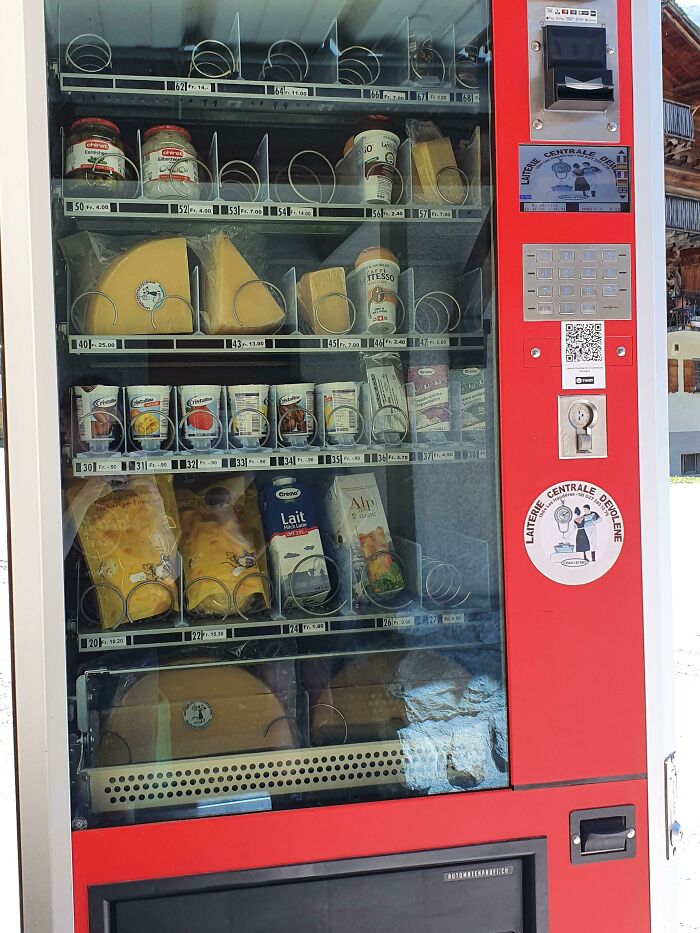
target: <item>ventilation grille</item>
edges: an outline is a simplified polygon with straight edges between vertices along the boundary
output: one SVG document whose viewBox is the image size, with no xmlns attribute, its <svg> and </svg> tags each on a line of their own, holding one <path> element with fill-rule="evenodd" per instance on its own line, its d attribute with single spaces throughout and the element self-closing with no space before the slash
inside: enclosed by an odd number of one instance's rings
<svg viewBox="0 0 700 933">
<path fill-rule="evenodd" d="M 404 753 L 399 742 L 374 743 L 206 758 L 89 769 L 84 772 L 89 782 L 92 811 L 105 812 L 180 805 L 206 799 L 230 799 L 243 794 L 266 793 L 272 796 L 336 788 L 402 783 L 405 772 Z"/>
</svg>

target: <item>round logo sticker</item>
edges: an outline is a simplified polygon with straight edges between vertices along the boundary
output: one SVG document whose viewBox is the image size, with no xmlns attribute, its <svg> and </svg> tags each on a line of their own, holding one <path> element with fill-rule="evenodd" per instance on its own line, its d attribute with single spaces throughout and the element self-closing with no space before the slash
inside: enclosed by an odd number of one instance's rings
<svg viewBox="0 0 700 933">
<path fill-rule="evenodd" d="M 139 305 L 148 311 L 154 311 L 159 309 L 163 304 L 165 300 L 165 292 L 163 287 L 160 283 L 153 281 L 147 281 L 141 283 L 136 290 L 136 299 Z"/>
<path fill-rule="evenodd" d="M 209 703 L 203 700 L 192 700 L 184 707 L 183 716 L 185 722 L 190 728 L 199 729 L 207 726 L 213 718 L 213 711 Z"/>
<path fill-rule="evenodd" d="M 531 505 L 524 522 L 524 543 L 530 558 L 539 571 L 554 582 L 569 585 L 581 585 L 595 581 L 607 573 L 617 560 L 624 542 L 624 526 L 621 512 L 613 498 L 603 490 L 592 484 L 579 481 L 567 481 L 552 486 L 542 492 Z"/>
</svg>

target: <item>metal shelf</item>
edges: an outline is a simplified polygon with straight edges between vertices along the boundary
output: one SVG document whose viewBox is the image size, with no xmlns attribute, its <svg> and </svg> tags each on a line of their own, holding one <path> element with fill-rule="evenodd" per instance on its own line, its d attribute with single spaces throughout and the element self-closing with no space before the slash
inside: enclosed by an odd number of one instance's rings
<svg viewBox="0 0 700 933">
<path fill-rule="evenodd" d="M 371 220 L 386 222 L 407 222 L 422 221 L 482 223 L 486 214 L 481 207 L 441 207 L 396 205 L 384 207 L 368 205 L 312 205 L 293 203 L 266 203 L 210 201 L 155 200 L 146 198 L 122 199 L 87 198 L 63 196 L 63 208 L 65 217 L 110 220 L 152 219 L 175 220 L 201 218 L 211 221 L 247 220 L 252 222 L 299 221 L 304 222 L 359 223 Z"/>
<path fill-rule="evenodd" d="M 237 618 L 207 623 L 192 620 L 189 625 L 135 623 L 120 629 L 100 632 L 91 627 L 79 631 L 77 636 L 79 653 L 84 653 L 178 646 L 196 646 L 206 644 L 244 642 L 249 640 L 291 638 L 325 635 L 357 634 L 391 630 L 426 629 L 438 626 L 452 626 L 470 622 L 476 626 L 484 615 L 483 610 L 470 613 L 463 611 L 431 611 L 418 608 L 403 610 L 393 615 L 388 608 L 386 615 L 339 615 L 317 618 L 307 616 L 296 619 L 249 621 Z M 483 646 L 487 647 L 490 643 L 484 641 Z"/>
<path fill-rule="evenodd" d="M 260 454 L 220 451 L 205 455 L 198 455 L 194 452 L 184 453 L 163 452 L 154 457 L 138 455 L 121 455 L 114 457 L 74 457 L 72 461 L 73 472 L 76 477 L 88 477 L 98 475 L 124 475 L 138 473 L 209 473 L 253 470 L 257 472 L 291 467 L 333 469 L 341 467 L 391 466 L 443 463 L 486 461 L 487 457 L 485 449 L 466 449 L 449 443 L 441 447 L 414 449 L 378 449 L 308 451 L 289 449 L 288 453 L 273 451 Z"/>
<path fill-rule="evenodd" d="M 428 106 L 434 111 L 438 109 L 477 112 L 481 111 L 481 96 L 479 90 L 462 90 L 446 88 L 433 89 L 386 86 L 356 86 L 340 84 L 305 84 L 252 82 L 244 80 L 222 80 L 202 78 L 153 77 L 149 76 L 96 74 L 61 72 L 59 78 L 60 92 L 92 102 L 96 96 L 102 102 L 132 104 L 137 97 L 139 105 L 167 103 L 199 109 L 238 109 L 248 102 L 255 102 L 257 109 L 266 103 L 271 110 L 301 110 L 316 109 L 319 103 L 353 109 L 375 108 L 379 102 L 383 109 L 403 110 Z"/>
<path fill-rule="evenodd" d="M 486 337 L 483 333 L 463 334 L 422 334 L 377 336 L 353 335 L 330 337 L 302 334 L 283 334 L 252 336 L 211 335 L 195 333 L 186 335 L 129 335 L 116 337 L 68 335 L 68 349 L 71 354 L 149 353 L 183 354 L 220 352 L 225 353 L 240 353 L 259 352 L 272 353 L 363 352 L 369 350 L 399 350 L 466 349 L 483 351 Z"/>
</svg>

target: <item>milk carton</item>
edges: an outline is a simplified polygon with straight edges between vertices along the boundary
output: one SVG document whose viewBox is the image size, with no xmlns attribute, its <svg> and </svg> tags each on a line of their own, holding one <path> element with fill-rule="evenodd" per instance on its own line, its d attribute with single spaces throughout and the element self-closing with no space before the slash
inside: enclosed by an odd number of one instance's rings
<svg viewBox="0 0 700 933">
<path fill-rule="evenodd" d="M 380 602 L 401 592 L 405 585 L 400 565 L 396 559 L 387 521 L 375 476 L 371 473 L 353 475 L 347 474 L 337 476 L 330 486 L 327 497 L 327 515 L 330 532 L 336 545 L 348 547 L 352 553 L 353 577 L 353 592 L 356 599 L 361 599 L 369 594 L 369 598 Z"/>
<path fill-rule="evenodd" d="M 306 485 L 293 477 L 279 477 L 262 489 L 261 498 L 263 525 L 276 579 L 280 582 L 282 609 L 289 609 L 309 607 L 322 605 L 332 592 L 312 493 Z"/>
</svg>

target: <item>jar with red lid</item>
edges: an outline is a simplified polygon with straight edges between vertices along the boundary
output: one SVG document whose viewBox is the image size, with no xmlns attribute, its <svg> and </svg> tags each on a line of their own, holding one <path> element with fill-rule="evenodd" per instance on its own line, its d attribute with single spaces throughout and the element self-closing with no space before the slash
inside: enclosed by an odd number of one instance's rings
<svg viewBox="0 0 700 933">
<path fill-rule="evenodd" d="M 67 140 L 64 167 L 64 176 L 67 183 L 66 187 L 75 193 L 81 193 L 85 196 L 100 196 L 106 194 L 114 194 L 119 183 L 126 179 L 126 161 L 124 147 L 121 140 L 119 127 L 107 119 L 88 117 L 76 121 L 71 127 Z"/>
<path fill-rule="evenodd" d="M 192 145 L 190 133 L 182 127 L 174 125 L 157 125 L 147 130 L 143 135 L 142 148 L 142 172 L 144 193 L 147 197 L 155 199 L 198 199 L 200 195 L 198 158 L 196 148 Z"/>
</svg>

